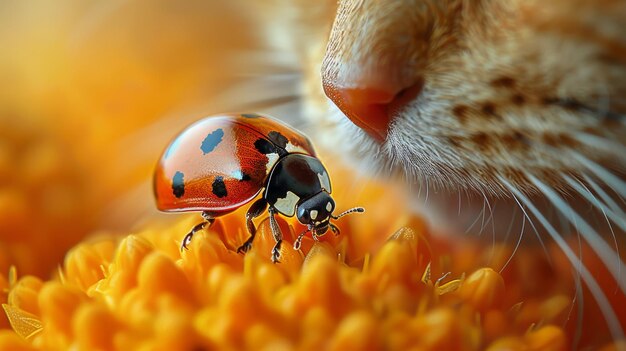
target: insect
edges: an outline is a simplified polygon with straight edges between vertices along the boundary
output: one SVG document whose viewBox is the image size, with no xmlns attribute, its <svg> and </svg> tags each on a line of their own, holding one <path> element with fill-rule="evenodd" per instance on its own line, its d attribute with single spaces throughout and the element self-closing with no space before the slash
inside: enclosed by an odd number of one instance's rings
<svg viewBox="0 0 626 351">
<path fill-rule="evenodd" d="M 156 168 L 154 178 L 154 190 L 158 209 L 167 212 L 201 211 L 204 220 L 192 228 L 182 241 L 181 250 L 187 249 L 195 232 L 213 224 L 216 218 L 231 212 L 255 199 L 263 189 L 263 195 L 252 204 L 246 214 L 246 224 L 250 237 L 238 248 L 237 252 L 244 253 L 251 249 L 256 232 L 253 219 L 268 211 L 271 230 L 276 243 L 271 252 L 272 262 L 279 262 L 282 234 L 275 217 L 277 213 L 289 217 L 296 215 L 298 220 L 308 228 L 295 239 L 294 248 L 299 250 L 304 234 L 311 232 L 315 240 L 329 229 L 338 236 L 340 230 L 330 222 L 350 213 L 364 212 L 363 207 L 356 207 L 334 216 L 335 203 L 331 196 L 331 183 L 326 169 L 316 156 L 312 145 L 306 136 L 273 118 L 258 114 L 227 114 L 205 118 L 191 125 L 177 136 L 164 151 Z"/>
</svg>

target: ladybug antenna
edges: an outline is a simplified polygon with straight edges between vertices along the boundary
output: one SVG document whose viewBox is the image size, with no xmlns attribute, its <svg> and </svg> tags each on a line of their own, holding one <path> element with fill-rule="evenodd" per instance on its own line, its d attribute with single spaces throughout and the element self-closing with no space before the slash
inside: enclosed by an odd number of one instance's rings
<svg viewBox="0 0 626 351">
<path fill-rule="evenodd" d="M 354 207 L 343 212 L 336 216 L 333 216 L 331 215 L 332 218 L 336 220 L 346 215 L 353 213 L 362 213 L 365 211 L 363 207 Z"/>
</svg>

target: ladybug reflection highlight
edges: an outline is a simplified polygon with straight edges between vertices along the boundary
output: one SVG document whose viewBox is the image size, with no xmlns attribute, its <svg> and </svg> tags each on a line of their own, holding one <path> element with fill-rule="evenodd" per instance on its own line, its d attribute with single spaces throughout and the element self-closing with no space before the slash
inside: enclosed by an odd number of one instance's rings
<svg viewBox="0 0 626 351">
<path fill-rule="evenodd" d="M 212 224 L 217 217 L 224 215 L 254 200 L 263 191 L 262 196 L 252 203 L 246 214 L 246 221 L 249 237 L 236 251 L 244 253 L 251 249 L 256 232 L 254 219 L 268 210 L 270 227 L 276 243 L 272 250 L 272 261 L 278 262 L 282 240 L 282 234 L 275 217 L 278 214 L 288 217 L 296 216 L 300 223 L 307 225 L 307 229 L 299 235 L 294 244 L 294 249 L 299 250 L 303 236 L 311 232 L 314 239 L 330 230 L 337 235 L 340 231 L 331 221 L 351 213 L 364 212 L 363 208 L 356 207 L 334 216 L 335 203 L 331 196 L 331 182 L 327 171 L 316 155 L 311 143 L 306 136 L 282 123 L 269 117 L 258 114 L 230 114 L 205 118 L 189 126 L 172 141 L 161 157 L 154 176 L 154 188 L 157 206 L 161 211 L 172 212 L 201 211 L 204 221 L 193 227 L 183 239 L 180 250 L 185 249 L 190 243 L 194 233 Z"/>
</svg>

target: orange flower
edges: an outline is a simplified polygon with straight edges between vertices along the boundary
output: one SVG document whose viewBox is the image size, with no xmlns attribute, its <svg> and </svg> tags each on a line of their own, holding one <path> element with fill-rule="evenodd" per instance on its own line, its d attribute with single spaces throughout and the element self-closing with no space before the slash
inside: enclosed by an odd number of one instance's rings
<svg viewBox="0 0 626 351">
<path fill-rule="evenodd" d="M 549 272 L 537 272 L 532 274 L 546 274 L 542 293 L 527 293 L 539 277 L 528 277 L 525 268 L 540 265 L 543 256 L 529 249 L 520 250 L 508 265 L 505 277 L 497 271 L 497 266 L 483 267 L 476 265 L 494 249 L 494 264 L 502 265 L 513 251 L 504 244 L 495 248 L 466 240 L 462 248 L 430 235 L 420 219 L 387 206 L 396 196 L 383 184 L 371 182 L 359 193 L 349 191 L 339 180 L 335 197 L 340 205 L 364 204 L 366 214 L 346 218 L 338 223 L 342 231 L 338 237 L 328 233 L 317 242 L 306 236 L 300 250 L 294 250 L 292 244 L 303 227 L 294 220 L 278 219 L 286 241 L 281 250 L 281 264 L 271 264 L 270 252 L 274 242 L 267 219 L 261 220 L 253 249 L 245 255 L 237 254 L 236 249 L 246 238 L 244 208 L 219 219 L 212 228 L 197 232 L 188 251 L 179 252 L 180 239 L 199 219 L 198 215 L 179 216 L 176 222 L 150 222 L 143 231 L 120 238 L 103 235 L 84 241 L 69 251 L 56 278 L 44 280 L 28 275 L 16 280 L 14 271 L 0 282 L 8 294 L 3 305 L 14 333 L 0 333 L 0 345 L 25 349 L 65 350 L 69 348 L 111 350 L 149 349 L 175 350 L 204 349 L 273 349 L 300 350 L 322 349 L 459 350 L 566 350 L 573 344 L 576 333 L 569 325 L 572 297 L 567 289 L 569 278 L 561 282 L 558 265 Z"/>
<path fill-rule="evenodd" d="M 0 334 L 0 345 L 51 350 L 78 349 L 124 350 L 137 349 L 185 350 L 192 349 L 327 349 L 331 350 L 384 348 L 394 350 L 414 348 L 425 350 L 474 350 L 483 349 L 566 350 L 570 342 L 563 328 L 548 323 L 560 314 L 549 308 L 565 309 L 558 295 L 544 300 L 547 305 L 534 322 L 522 317 L 527 306 L 506 305 L 507 284 L 497 272 L 489 268 L 479 269 L 465 277 L 460 276 L 433 283 L 430 264 L 432 252 L 427 234 L 404 227 L 372 252 L 356 250 L 351 242 L 356 233 L 350 222 L 342 226 L 342 234 L 324 242 L 310 242 L 297 252 L 289 245 L 295 238 L 294 222 L 279 221 L 289 244 L 283 246 L 281 264 L 270 263 L 269 251 L 273 242 L 267 220 L 261 222 L 253 250 L 244 256 L 234 252 L 238 235 L 228 232 L 244 225 L 242 216 L 225 217 L 222 224 L 198 233 L 194 238 L 189 251 L 178 253 L 180 236 L 198 219 L 194 216 L 185 217 L 173 225 L 159 225 L 119 240 L 103 238 L 82 243 L 69 252 L 59 278 L 46 281 L 27 276 L 21 278 L 11 287 L 5 307 L 13 328 L 26 342 L 7 332 Z"/>
</svg>

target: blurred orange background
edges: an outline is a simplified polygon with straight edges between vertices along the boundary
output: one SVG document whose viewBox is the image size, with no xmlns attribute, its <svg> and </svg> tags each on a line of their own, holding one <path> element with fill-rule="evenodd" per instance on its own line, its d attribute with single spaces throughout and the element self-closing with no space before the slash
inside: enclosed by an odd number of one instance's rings
<svg viewBox="0 0 626 351">
<path fill-rule="evenodd" d="M 101 2 L 82 0 L 58 2 L 9 0 L 0 3 L 0 74 L 3 84 L 0 94 L 0 271 L 7 272 L 10 264 L 16 265 L 20 274 L 34 274 L 45 277 L 54 270 L 69 247 L 94 230 L 128 230 L 140 219 L 155 213 L 149 181 L 154 164 L 168 140 L 189 123 L 208 114 L 241 109 L 272 113 L 295 122 L 298 101 L 292 95 L 298 88 L 293 53 L 286 53 L 269 43 L 259 24 L 263 14 L 243 1 L 113 1 Z"/>
</svg>

